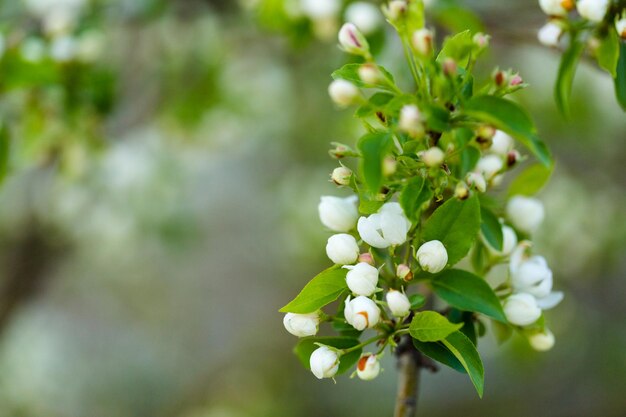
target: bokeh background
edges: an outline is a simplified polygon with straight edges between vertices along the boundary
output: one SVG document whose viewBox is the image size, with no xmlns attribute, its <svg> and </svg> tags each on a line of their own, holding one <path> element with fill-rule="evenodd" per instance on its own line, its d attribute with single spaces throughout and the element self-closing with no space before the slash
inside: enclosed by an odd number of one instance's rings
<svg viewBox="0 0 626 417">
<path fill-rule="evenodd" d="M 291 350 L 296 340 L 284 330 L 278 309 L 294 296 L 304 283 L 328 264 L 323 250 L 327 236 L 316 216 L 320 194 L 342 194 L 327 179 L 336 162 L 326 155 L 331 141 L 353 144 L 362 130 L 347 110 L 336 110 L 325 93 L 331 72 L 348 60 L 332 41 L 342 12 L 330 20 L 315 14 L 325 1 L 273 0 L 222 1 L 212 0 L 4 0 L 0 2 L 0 174 L 3 180 L 0 190 L 0 417 L 162 417 L 391 416 L 396 384 L 393 359 L 386 357 L 382 377 L 367 383 L 357 380 L 319 381 L 301 367 Z M 492 50 L 481 67 L 485 78 L 495 66 L 517 69 L 531 86 L 517 98 L 528 107 L 557 158 L 556 173 L 540 196 L 547 206 L 547 218 L 537 237 L 537 249 L 547 257 L 566 300 L 547 317 L 558 342 L 549 353 L 534 353 L 520 336 L 499 347 L 490 333 L 480 342 L 486 370 L 485 397 L 479 401 L 467 377 L 448 369 L 423 374 L 419 416 L 626 416 L 626 256 L 626 145 L 626 117 L 613 98 L 612 81 L 589 60 L 578 69 L 573 96 L 573 118 L 565 121 L 557 112 L 551 95 L 560 53 L 539 46 L 535 33 L 545 20 L 535 1 L 433 1 L 428 12 L 439 36 L 467 25 L 492 33 Z M 381 23 L 370 35 L 375 48 L 389 42 L 380 60 L 402 77 L 401 52 Z"/>
</svg>

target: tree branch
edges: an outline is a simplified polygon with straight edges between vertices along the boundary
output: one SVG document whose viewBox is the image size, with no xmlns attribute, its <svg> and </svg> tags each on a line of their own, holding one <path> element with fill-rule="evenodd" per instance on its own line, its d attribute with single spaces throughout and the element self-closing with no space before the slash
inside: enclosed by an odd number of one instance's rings
<svg viewBox="0 0 626 417">
<path fill-rule="evenodd" d="M 394 417 L 415 417 L 417 412 L 418 398 L 419 376 L 421 365 L 421 354 L 412 346 L 411 337 L 407 334 L 402 340 L 397 349 L 398 385 Z"/>
</svg>

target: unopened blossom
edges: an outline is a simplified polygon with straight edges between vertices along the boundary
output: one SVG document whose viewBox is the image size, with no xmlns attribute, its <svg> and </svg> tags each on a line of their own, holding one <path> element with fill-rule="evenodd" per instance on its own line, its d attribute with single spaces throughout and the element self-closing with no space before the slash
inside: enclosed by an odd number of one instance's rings
<svg viewBox="0 0 626 417">
<path fill-rule="evenodd" d="M 440 166 L 443 162 L 445 158 L 445 153 L 438 147 L 432 147 L 418 154 L 418 155 L 423 162 L 429 167 L 436 167 Z"/>
<path fill-rule="evenodd" d="M 335 234 L 329 238 L 326 247 L 327 256 L 336 264 L 343 265 L 355 263 L 359 255 L 359 248 L 355 238 L 351 235 L 343 233 L 345 234 Z"/>
<path fill-rule="evenodd" d="M 519 195 L 515 195 L 507 202 L 506 212 L 509 219 L 515 228 L 526 233 L 531 233 L 535 231 L 544 219 L 545 213 L 542 202 L 534 198 Z"/>
<path fill-rule="evenodd" d="M 458 182 L 455 188 L 454 196 L 459 199 L 462 200 L 468 198 L 469 194 L 469 190 L 467 185 L 463 182 Z M 484 177 L 483 180 L 484 182 Z"/>
<path fill-rule="evenodd" d="M 537 36 L 540 43 L 546 46 L 553 47 L 559 46 L 559 40 L 563 33 L 563 28 L 559 25 L 553 22 L 549 22 L 542 26 L 539 30 Z"/>
<path fill-rule="evenodd" d="M 408 5 L 406 0 L 392 0 L 385 6 L 383 6 L 383 12 L 387 18 L 392 24 L 397 22 L 404 17 L 408 9 Z"/>
<path fill-rule="evenodd" d="M 363 34 L 370 34 L 376 31 L 382 25 L 382 20 L 379 8 L 370 3 L 358 1 L 348 5 L 345 12 L 345 19 L 346 21 L 354 24 Z"/>
<path fill-rule="evenodd" d="M 409 314 L 411 306 L 410 302 L 407 296 L 402 292 L 390 289 L 386 296 L 386 301 L 389 308 L 393 316 L 398 317 L 405 317 Z"/>
<path fill-rule="evenodd" d="M 353 196 L 343 198 L 332 196 L 322 196 L 318 208 L 319 216 L 322 224 L 332 231 L 341 232 L 347 232 L 354 228 L 359 217 L 356 205 L 357 197 Z"/>
<path fill-rule="evenodd" d="M 496 155 L 487 155 L 480 158 L 476 166 L 475 171 L 482 173 L 486 180 L 492 179 L 496 174 L 502 170 L 504 163 L 501 156 Z"/>
<path fill-rule="evenodd" d="M 514 142 L 512 138 L 506 133 L 500 130 L 496 130 L 492 138 L 492 143 L 489 149 L 490 152 L 501 156 L 506 156 L 513 148 Z"/>
<path fill-rule="evenodd" d="M 399 264 L 396 268 L 396 276 L 401 279 L 407 281 L 409 281 L 413 278 L 413 274 L 409 266 L 405 264 Z"/>
<path fill-rule="evenodd" d="M 373 266 L 374 266 L 374 259 L 372 255 L 368 252 L 364 252 L 366 253 L 361 253 L 358 258 L 358 261 L 359 263 L 364 262 Z"/>
<path fill-rule="evenodd" d="M 474 44 L 480 48 L 486 48 L 489 44 L 490 36 L 486 34 L 479 32 L 473 36 L 472 40 Z"/>
<path fill-rule="evenodd" d="M 342 267 L 348 270 L 346 277 L 346 282 L 348 287 L 353 294 L 365 296 L 371 296 L 376 290 L 379 273 L 378 269 L 371 265 L 365 262 L 361 262 L 354 265 L 346 265 Z"/>
<path fill-rule="evenodd" d="M 416 105 L 409 104 L 402 107 L 400 112 L 399 123 L 398 122 L 399 129 L 413 136 L 418 136 L 424 133 L 424 128 L 422 124 L 422 120 L 420 112 Z"/>
<path fill-rule="evenodd" d="M 385 203 L 378 212 L 367 217 L 360 217 L 357 224 L 357 229 L 362 239 L 371 246 L 378 248 L 386 248 L 392 245 L 398 245 L 404 243 L 411 225 L 410 221 L 406 217 L 401 207 L 398 203 L 393 202 L 391 203 Z"/>
<path fill-rule="evenodd" d="M 416 256 L 420 267 L 425 271 L 432 273 L 437 273 L 444 269 L 448 261 L 448 255 L 445 246 L 438 240 L 432 240 L 421 245 L 417 251 Z"/>
<path fill-rule="evenodd" d="M 512 228 L 506 225 L 502 226 L 503 241 L 502 250 L 497 250 L 488 244 L 487 245 L 488 251 L 497 256 L 508 256 L 515 248 L 518 242 L 516 233 Z"/>
<path fill-rule="evenodd" d="M 296 336 L 301 337 L 314 336 L 318 331 L 319 321 L 320 321 L 318 312 L 314 313 L 305 314 L 287 313 L 283 320 L 284 326 L 288 332 Z"/>
<path fill-rule="evenodd" d="M 348 324 L 352 325 L 357 330 L 361 331 L 365 329 L 374 327 L 380 321 L 380 309 L 373 300 L 364 296 L 358 296 L 352 300 L 350 296 L 345 299 L 344 316 Z"/>
<path fill-rule="evenodd" d="M 539 0 L 539 4 L 541 8 L 547 15 L 552 16 L 563 16 L 567 15 L 568 11 L 574 9 L 574 0 Z"/>
<path fill-rule="evenodd" d="M 357 363 L 357 376 L 362 380 L 368 381 L 374 379 L 379 375 L 381 368 L 380 363 L 376 355 L 372 354 L 362 356 Z"/>
<path fill-rule="evenodd" d="M 509 322 L 515 325 L 524 326 L 530 325 L 538 320 L 542 313 L 536 302 L 535 297 L 529 294 L 523 293 L 510 295 L 504 302 L 503 309 L 506 317 Z"/>
<path fill-rule="evenodd" d="M 331 175 L 331 179 L 335 184 L 340 185 L 350 185 L 350 180 L 352 176 L 352 172 L 349 168 L 341 166 L 334 169 Z"/>
<path fill-rule="evenodd" d="M 359 89 L 352 83 L 343 79 L 333 80 L 329 86 L 328 91 L 329 95 L 335 104 L 342 107 L 345 107 L 355 103 L 358 99 L 360 95 Z"/>
<path fill-rule="evenodd" d="M 618 34 L 622 39 L 626 39 L 626 12 L 622 14 L 621 18 L 617 19 L 615 23 L 615 26 Z"/>
<path fill-rule="evenodd" d="M 532 348 L 538 351 L 546 351 L 551 350 L 555 343 L 555 338 L 553 333 L 549 329 L 545 329 L 545 331 L 532 333 L 528 337 L 528 341 Z"/>
<path fill-rule="evenodd" d="M 576 7 L 578 12 L 582 17 L 594 22 L 601 22 L 606 14 L 610 5 L 610 0 L 578 0 L 576 3 Z"/>
<path fill-rule="evenodd" d="M 469 186 L 474 188 L 480 192 L 486 192 L 487 184 L 485 178 L 482 173 L 476 172 L 471 172 L 466 175 L 466 181 Z"/>
<path fill-rule="evenodd" d="M 303 13 L 311 19 L 316 20 L 332 18 L 336 17 L 339 13 L 342 4 L 341 0 L 300 0 L 300 5 Z"/>
<path fill-rule="evenodd" d="M 421 55 L 426 56 L 431 54 L 433 49 L 433 33 L 430 29 L 423 28 L 414 32 L 411 38 L 411 43 L 416 52 L 417 52 Z"/>
<path fill-rule="evenodd" d="M 341 28 L 338 35 L 338 40 L 342 49 L 348 53 L 358 55 L 365 55 L 369 53 L 369 45 L 366 39 L 356 26 L 351 23 L 345 23 Z"/>
<path fill-rule="evenodd" d="M 375 64 L 367 63 L 360 66 L 358 70 L 359 77 L 364 83 L 373 85 L 374 84 L 380 83 L 383 79 L 381 72 Z"/>
<path fill-rule="evenodd" d="M 310 357 L 310 368 L 312 372 L 318 379 L 331 378 L 337 373 L 339 366 L 339 356 L 337 352 L 326 346 L 321 346 L 312 353 Z"/>
<path fill-rule="evenodd" d="M 562 301 L 563 297 L 563 292 L 552 292 L 553 280 L 552 272 L 543 256 L 528 256 L 526 252 L 530 246 L 529 241 L 522 241 L 516 248 L 511 255 L 509 270 L 514 291 L 527 293 L 532 295 L 536 298 L 537 304 L 540 308 L 544 310 L 552 308 Z"/>
</svg>

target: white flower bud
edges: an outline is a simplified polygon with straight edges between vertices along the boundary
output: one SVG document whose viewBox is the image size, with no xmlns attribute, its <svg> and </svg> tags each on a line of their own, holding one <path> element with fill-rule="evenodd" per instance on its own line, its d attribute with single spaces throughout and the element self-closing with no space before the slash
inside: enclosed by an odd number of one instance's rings
<svg viewBox="0 0 626 417">
<path fill-rule="evenodd" d="M 486 180 L 490 180 L 503 168 L 504 164 L 501 156 L 495 155 L 486 155 L 488 156 L 481 157 L 478 162 L 475 169 L 478 172 L 482 173 Z"/>
<path fill-rule="evenodd" d="M 400 112 L 399 123 L 399 129 L 413 136 L 417 136 L 423 134 L 424 128 L 421 122 L 421 116 L 418 107 L 414 105 L 406 105 L 402 107 Z"/>
<path fill-rule="evenodd" d="M 411 224 L 405 215 L 401 207 L 398 203 L 385 203 L 378 212 L 367 217 L 360 217 L 357 224 L 357 229 L 362 239 L 371 246 L 378 248 L 386 248 L 392 245 L 398 245 L 404 243 Z"/>
<path fill-rule="evenodd" d="M 355 263 L 359 255 L 359 248 L 355 238 L 348 234 L 335 234 L 328 239 L 326 250 L 327 256 L 336 264 L 342 265 Z"/>
<path fill-rule="evenodd" d="M 333 231 L 342 232 L 347 232 L 354 228 L 359 216 L 355 203 L 358 197 L 354 196 L 343 198 L 331 196 L 322 196 L 318 208 L 319 216 L 323 225 Z"/>
<path fill-rule="evenodd" d="M 375 262 L 373 256 L 368 252 L 366 252 L 359 255 L 358 260 L 359 263 L 364 262 L 370 265 L 374 266 Z"/>
<path fill-rule="evenodd" d="M 528 340 L 532 348 L 538 351 L 546 351 L 551 350 L 555 343 L 555 338 L 553 333 L 549 329 L 545 329 L 545 332 L 540 332 L 534 333 L 528 336 Z"/>
<path fill-rule="evenodd" d="M 421 268 L 425 271 L 432 273 L 438 273 L 446 267 L 448 260 L 448 255 L 445 246 L 438 240 L 432 240 L 421 245 L 417 251 L 416 256 Z"/>
<path fill-rule="evenodd" d="M 573 0 L 539 0 L 539 4 L 544 13 L 550 16 L 566 16 L 569 10 L 572 10 L 574 6 L 573 4 Z"/>
<path fill-rule="evenodd" d="M 515 248 L 517 244 L 517 236 L 514 230 L 510 227 L 504 224 L 502 227 L 503 238 L 503 242 L 502 249 L 503 250 L 499 251 L 487 244 L 487 248 L 493 255 L 500 256 L 508 256 Z"/>
<path fill-rule="evenodd" d="M 409 281 L 413 279 L 413 274 L 409 266 L 405 264 L 399 264 L 396 268 L 396 276 L 401 279 L 405 281 Z"/>
<path fill-rule="evenodd" d="M 615 26 L 618 34 L 622 39 L 626 39 L 626 12 L 622 14 L 621 18 L 617 19 L 615 23 Z"/>
<path fill-rule="evenodd" d="M 303 13 L 311 19 L 315 20 L 333 18 L 338 15 L 342 4 L 340 0 L 300 0 L 301 6 Z"/>
<path fill-rule="evenodd" d="M 474 35 L 472 39 L 474 44 L 480 48 L 486 48 L 489 44 L 490 36 L 479 32 Z"/>
<path fill-rule="evenodd" d="M 541 310 L 537 305 L 535 298 L 531 294 L 520 293 L 518 294 L 513 294 L 506 299 L 503 307 L 505 315 L 508 321 L 514 325 L 525 326 L 529 325 L 537 321 L 541 315 Z"/>
<path fill-rule="evenodd" d="M 348 296 L 345 301 L 344 316 L 348 324 L 352 325 L 356 329 L 360 331 L 365 329 L 374 327 L 380 321 L 380 309 L 373 300 L 364 296 L 359 296 L 351 300 L 350 296 Z"/>
<path fill-rule="evenodd" d="M 486 181 L 484 177 L 481 173 L 471 172 L 466 175 L 466 181 L 469 186 L 474 188 L 480 192 L 485 192 L 487 187 Z"/>
<path fill-rule="evenodd" d="M 610 0 L 578 0 L 576 3 L 576 7 L 578 12 L 582 17 L 594 22 L 601 22 L 606 14 L 608 10 L 610 4 Z"/>
<path fill-rule="evenodd" d="M 339 356 L 337 352 L 326 346 L 321 346 L 312 353 L 310 357 L 310 368 L 312 372 L 318 379 L 331 378 L 337 373 L 339 366 Z"/>
<path fill-rule="evenodd" d="M 383 79 L 382 75 L 380 71 L 376 65 L 367 63 L 360 66 L 358 70 L 359 77 L 364 83 L 372 85 L 380 83 Z"/>
<path fill-rule="evenodd" d="M 509 152 L 513 149 L 514 142 L 511 136 L 500 130 L 496 130 L 496 131 L 492 138 L 492 143 L 489 149 L 490 152 L 501 156 L 507 156 Z"/>
<path fill-rule="evenodd" d="M 411 306 L 409 299 L 406 295 L 399 291 L 394 290 L 390 290 L 386 295 L 386 300 L 389 308 L 393 316 L 398 317 L 405 317 L 409 314 Z"/>
<path fill-rule="evenodd" d="M 543 220 L 545 214 L 543 204 L 538 199 L 517 195 L 511 198 L 508 203 L 506 209 L 507 215 L 514 227 L 521 231 L 528 233 L 534 232 Z"/>
<path fill-rule="evenodd" d="M 347 265 L 342 267 L 349 270 L 346 276 L 346 282 L 349 289 L 356 295 L 369 296 L 375 292 L 378 281 L 379 270 L 366 262 L 362 262 L 353 266 Z"/>
<path fill-rule="evenodd" d="M 542 26 L 539 30 L 537 35 L 539 42 L 545 46 L 551 47 L 555 47 L 559 45 L 559 40 L 563 33 L 563 30 L 561 26 L 553 22 L 549 22 Z"/>
<path fill-rule="evenodd" d="M 284 326 L 288 332 L 296 336 L 301 337 L 313 336 L 313 335 L 317 334 L 320 319 L 318 313 L 303 314 L 287 313 L 284 318 L 283 321 Z"/>
<path fill-rule="evenodd" d="M 355 2 L 348 5 L 345 12 L 345 21 L 353 23 L 357 28 L 365 34 L 370 34 L 376 31 L 381 25 L 382 21 L 379 9 L 371 3 L 361 2 Z"/>
<path fill-rule="evenodd" d="M 454 196 L 462 200 L 466 199 L 469 195 L 469 192 L 468 187 L 465 183 L 461 182 L 459 182 L 455 188 L 455 191 Z M 483 180 L 484 182 L 484 177 Z"/>
<path fill-rule="evenodd" d="M 445 157 L 445 153 L 439 148 L 435 146 L 430 148 L 425 151 L 419 153 L 418 155 L 425 164 L 429 167 L 437 167 L 441 165 L 444 161 Z"/>
<path fill-rule="evenodd" d="M 339 43 L 342 49 L 348 53 L 358 55 L 365 55 L 369 53 L 369 44 L 363 35 L 355 25 L 351 23 L 345 23 L 341 28 L 338 35 Z"/>
<path fill-rule="evenodd" d="M 77 50 L 77 42 L 73 37 L 69 36 L 62 36 L 54 39 L 50 46 L 50 55 L 53 60 L 57 62 L 66 62 L 71 61 L 75 57 Z"/>
<path fill-rule="evenodd" d="M 423 28 L 414 32 L 411 38 L 412 45 L 416 52 L 422 56 L 426 56 L 431 54 L 433 49 L 433 33 L 429 29 Z"/>
<path fill-rule="evenodd" d="M 551 293 L 553 282 L 553 277 L 552 272 L 548 266 L 544 257 L 540 256 L 533 256 L 523 260 L 519 263 L 512 261 L 510 265 L 511 278 L 514 291 L 531 294 L 537 298 L 543 298 Z"/>
<path fill-rule="evenodd" d="M 378 360 L 377 356 L 372 354 L 373 355 L 365 355 L 360 358 L 357 364 L 357 376 L 362 380 L 368 381 L 376 378 L 379 374 L 381 369 L 379 360 Z"/>
<path fill-rule="evenodd" d="M 338 79 L 333 81 L 329 86 L 328 91 L 330 96 L 334 103 L 341 107 L 345 107 L 355 103 L 358 98 L 360 93 L 358 88 L 350 82 L 342 79 Z"/>
<path fill-rule="evenodd" d="M 331 180 L 337 185 L 350 185 L 350 180 L 352 176 L 352 172 L 349 168 L 341 166 L 334 169 L 331 175 Z"/>
<path fill-rule="evenodd" d="M 389 20 L 392 24 L 399 21 L 406 14 L 408 7 L 407 0 L 394 0 L 389 2 L 388 6 L 383 6 L 383 11 L 385 15 Z"/>
</svg>

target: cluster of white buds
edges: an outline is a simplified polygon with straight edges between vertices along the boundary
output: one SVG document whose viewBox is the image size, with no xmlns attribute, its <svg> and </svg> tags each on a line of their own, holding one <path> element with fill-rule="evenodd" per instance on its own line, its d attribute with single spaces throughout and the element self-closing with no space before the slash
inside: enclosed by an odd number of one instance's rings
<svg viewBox="0 0 626 417">
<path fill-rule="evenodd" d="M 486 154 L 479 159 L 473 170 L 466 174 L 465 181 L 468 186 L 480 192 L 485 192 L 489 185 L 498 185 L 502 180 L 502 176 L 506 168 L 515 164 L 520 157 L 518 152 L 513 148 L 514 142 L 512 138 L 503 131 L 497 130 L 490 126 L 481 126 L 477 131 L 477 140 L 483 147 L 487 147 Z"/>
<path fill-rule="evenodd" d="M 410 221 L 407 219 L 399 203 L 392 202 L 384 204 L 378 212 L 367 217 L 360 217 L 357 224 L 357 229 L 363 241 L 375 248 L 386 248 L 392 245 L 399 245 L 405 242 L 411 225 Z"/>
<path fill-rule="evenodd" d="M 528 256 L 526 253 L 531 243 L 523 240 L 512 253 L 509 270 L 513 292 L 504 302 L 503 308 L 508 321 L 517 326 L 529 326 L 536 322 L 542 316 L 542 311 L 555 307 L 563 298 L 563 293 L 552 291 L 553 280 L 552 273 L 545 259 L 540 256 Z M 545 331 L 529 333 L 529 341 L 532 347 L 538 350 L 549 350 L 554 343 L 554 335 L 546 328 Z"/>
</svg>

